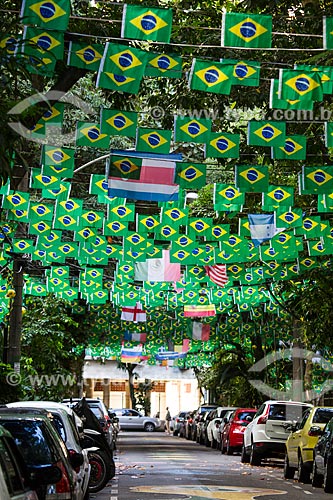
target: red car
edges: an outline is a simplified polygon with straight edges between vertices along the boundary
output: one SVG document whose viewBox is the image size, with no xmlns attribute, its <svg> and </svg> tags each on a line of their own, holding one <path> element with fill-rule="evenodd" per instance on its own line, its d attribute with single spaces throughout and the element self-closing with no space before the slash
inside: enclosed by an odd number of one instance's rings
<svg viewBox="0 0 333 500">
<path fill-rule="evenodd" d="M 248 424 L 253 418 L 257 411 L 256 409 L 248 408 L 239 408 L 232 413 L 229 418 L 225 424 L 223 431 L 221 435 L 221 453 L 227 453 L 227 455 L 232 455 L 234 451 L 240 451 L 242 447 L 243 443 L 243 436 L 245 429 Z"/>
</svg>

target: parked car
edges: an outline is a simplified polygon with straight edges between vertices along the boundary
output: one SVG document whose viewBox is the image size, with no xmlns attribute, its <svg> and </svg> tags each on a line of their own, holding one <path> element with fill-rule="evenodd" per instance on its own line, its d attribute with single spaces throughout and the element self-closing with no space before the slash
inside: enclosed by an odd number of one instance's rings
<svg viewBox="0 0 333 500">
<path fill-rule="evenodd" d="M 206 446 L 210 446 L 216 449 L 219 438 L 218 436 L 220 427 L 225 418 L 231 412 L 237 408 L 233 407 L 218 407 L 212 411 L 206 430 L 205 436 L 206 440 Z"/>
<path fill-rule="evenodd" d="M 199 426 L 203 418 L 205 413 L 217 408 L 217 405 L 213 404 L 203 404 L 195 411 L 193 419 L 192 430 L 192 440 L 199 442 L 198 441 L 198 429 L 200 434 Z"/>
<path fill-rule="evenodd" d="M 243 445 L 243 436 L 247 425 L 252 421 L 255 414 L 256 414 L 257 410 L 252 408 L 238 408 L 233 412 L 225 423 L 221 436 L 221 451 L 222 455 L 225 451 L 228 455 L 232 455 L 236 451 L 240 451 Z"/>
<path fill-rule="evenodd" d="M 184 435 L 185 439 L 190 440 L 192 439 L 192 430 L 195 423 L 194 422 L 194 416 L 195 412 L 194 411 L 190 411 L 185 417 L 184 422 Z"/>
<path fill-rule="evenodd" d="M 112 450 L 116 448 L 116 443 L 117 433 L 113 433 L 113 426 L 107 409 L 103 401 L 97 398 L 84 398 L 87 403 L 89 407 L 98 419 L 100 423 L 103 432 L 109 445 Z M 69 399 L 65 399 L 61 402 L 73 408 L 82 400 L 79 398 L 71 398 Z"/>
<path fill-rule="evenodd" d="M 290 427 L 291 432 L 286 443 L 286 449 L 284 471 L 284 477 L 287 479 L 293 479 L 296 470 L 298 470 L 298 480 L 305 483 L 310 482 L 310 475 L 313 467 L 314 453 L 314 449 L 325 426 L 333 417 L 333 407 L 315 407 L 306 411 L 301 422 Z"/>
<path fill-rule="evenodd" d="M 324 430 L 320 432 L 321 436 L 319 438 L 317 443 L 314 448 L 312 475 L 312 485 L 315 487 L 324 487 L 324 491 L 328 493 L 333 493 L 333 447 L 332 449 L 333 441 L 333 417 L 325 426 Z"/>
<path fill-rule="evenodd" d="M 69 454 L 63 442 L 55 430 L 50 420 L 53 417 L 45 410 L 33 408 L 5 408 L 0 408 L 0 424 L 11 433 L 20 451 L 27 466 L 29 472 L 32 476 L 35 470 L 39 470 L 39 474 L 50 473 L 47 484 L 39 484 L 36 490 L 39 500 L 82 500 L 82 491 L 77 480 L 77 475 L 75 468 L 80 467 L 83 459 L 82 455 L 77 454 L 73 456 Z"/>
<path fill-rule="evenodd" d="M 38 500 L 37 494 L 32 485 L 33 481 L 36 486 L 47 483 L 50 479 L 46 470 L 44 474 L 35 475 L 34 482 L 32 479 L 16 444 L 14 439 L 9 432 L 0 425 L 0 496 L 1 500 Z M 51 472 L 52 474 L 57 473 L 60 478 L 61 471 L 55 467 Z"/>
<path fill-rule="evenodd" d="M 80 443 L 80 438 L 78 425 L 82 427 L 82 423 L 74 411 L 64 404 L 50 401 L 23 401 L 21 402 L 10 403 L 5 406 L 12 408 L 36 408 L 47 410 L 52 416 L 52 422 L 55 429 L 63 441 L 67 449 L 70 456 L 74 456 L 76 454 L 82 454 L 83 458 L 81 466 L 76 469 L 77 475 L 77 481 L 82 491 L 82 498 L 88 498 L 88 488 L 90 472 L 90 467 L 87 450 L 83 449 Z"/>
<path fill-rule="evenodd" d="M 284 457 L 285 453 L 285 444 L 290 432 L 287 430 L 286 423 L 291 424 L 301 421 L 306 410 L 313 407 L 313 405 L 301 402 L 268 400 L 262 404 L 255 415 L 253 420 L 247 426 L 244 433 L 244 441 L 242 451 L 241 460 L 243 463 L 248 462 L 252 465 L 260 465 L 263 458 L 276 456 L 280 457 Z"/>
<path fill-rule="evenodd" d="M 228 421 L 230 417 L 236 408 L 233 409 L 228 411 L 227 411 L 224 416 L 221 420 L 217 419 L 217 424 L 213 430 L 213 434 L 217 442 L 216 444 L 216 448 L 221 451 L 221 437 L 224 427 Z"/>
<path fill-rule="evenodd" d="M 173 417 L 170 423 L 170 428 L 173 433 L 174 436 L 180 435 L 184 436 L 185 434 L 184 427 L 184 423 L 186 415 L 190 412 L 187 411 L 180 411 L 178 414 Z"/>
<path fill-rule="evenodd" d="M 111 409 L 112 412 L 115 413 L 119 420 L 119 425 L 122 430 L 143 430 L 148 432 L 152 432 L 161 429 L 161 419 L 154 417 L 145 416 L 136 410 L 132 409 L 122 408 L 120 409 Z"/>
</svg>

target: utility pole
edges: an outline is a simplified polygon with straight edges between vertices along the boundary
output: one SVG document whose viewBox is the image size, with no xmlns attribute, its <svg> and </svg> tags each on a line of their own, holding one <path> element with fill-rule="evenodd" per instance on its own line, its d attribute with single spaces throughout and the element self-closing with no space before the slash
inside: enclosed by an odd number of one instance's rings
<svg viewBox="0 0 333 500">
<path fill-rule="evenodd" d="M 303 365 L 304 361 L 301 357 L 297 356 L 293 356 L 292 360 L 293 366 L 292 392 L 292 397 L 294 401 L 303 401 L 303 382 L 304 374 Z M 298 319 L 294 319 L 293 330 L 293 348 L 303 349 L 302 336 L 302 328 L 301 323 Z"/>
<path fill-rule="evenodd" d="M 9 323 L 8 342 L 7 361 L 13 368 L 15 371 L 20 372 L 21 344 L 22 316 L 24 273 L 24 257 L 20 254 L 12 254 L 13 258 L 13 264 L 12 287 L 15 291 L 15 295 L 11 300 L 11 305 L 9 313 Z M 24 167 L 16 166 L 11 183 L 11 190 L 24 192 L 28 192 L 28 170 Z M 25 223 L 19 223 L 17 228 L 16 237 L 26 237 L 27 233 Z"/>
</svg>

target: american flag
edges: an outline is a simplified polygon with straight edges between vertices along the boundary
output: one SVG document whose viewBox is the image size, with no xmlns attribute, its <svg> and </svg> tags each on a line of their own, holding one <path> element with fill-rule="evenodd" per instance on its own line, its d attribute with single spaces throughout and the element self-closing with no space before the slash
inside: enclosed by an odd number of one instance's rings
<svg viewBox="0 0 333 500">
<path fill-rule="evenodd" d="M 210 279 L 220 287 L 224 287 L 227 282 L 228 282 L 228 278 L 226 272 L 226 265 L 224 264 L 215 264 L 217 265 L 209 266 L 205 266 L 205 270 Z"/>
</svg>

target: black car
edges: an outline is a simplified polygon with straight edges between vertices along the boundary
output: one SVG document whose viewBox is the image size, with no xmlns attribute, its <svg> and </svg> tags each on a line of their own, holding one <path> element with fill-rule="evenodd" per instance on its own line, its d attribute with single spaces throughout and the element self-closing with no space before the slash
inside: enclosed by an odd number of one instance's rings
<svg viewBox="0 0 333 500">
<path fill-rule="evenodd" d="M 323 431 L 318 427 L 317 435 L 321 435 L 314 449 L 314 457 L 312 473 L 312 485 L 315 487 L 324 487 L 324 492 L 333 493 L 333 417 L 325 427 Z"/>
<path fill-rule="evenodd" d="M 77 463 L 70 457 L 66 448 L 63 442 L 55 430 L 50 420 L 52 417 L 47 411 L 38 409 L 26 408 L 0 408 L 0 423 L 13 437 L 27 467 L 29 473 L 33 476 L 37 474 L 43 475 L 45 469 L 45 476 L 50 470 L 49 481 L 47 484 L 39 484 L 36 490 L 39 500 L 45 500 L 52 493 L 52 499 L 57 500 L 70 500 L 73 498 L 80 498 L 79 487 L 74 467 L 78 467 L 82 463 Z"/>
</svg>

